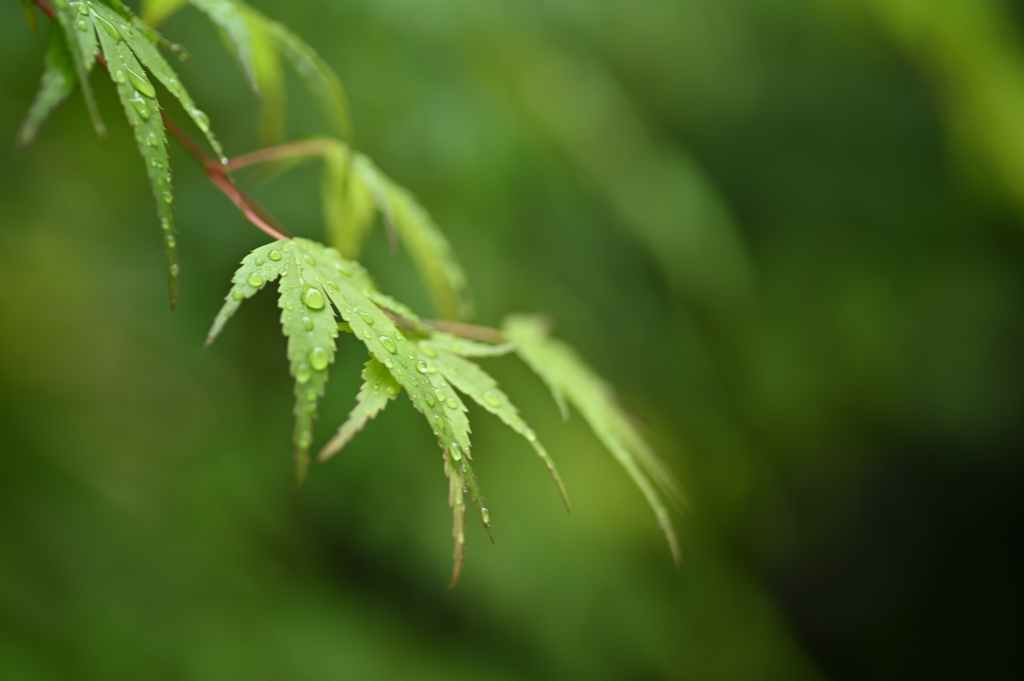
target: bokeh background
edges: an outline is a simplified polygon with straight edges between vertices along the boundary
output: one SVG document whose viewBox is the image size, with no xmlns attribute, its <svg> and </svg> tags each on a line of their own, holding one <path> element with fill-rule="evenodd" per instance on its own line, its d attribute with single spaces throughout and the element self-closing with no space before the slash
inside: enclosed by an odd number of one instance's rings
<svg viewBox="0 0 1024 681">
<path fill-rule="evenodd" d="M 644 499 L 576 415 L 564 424 L 542 385 L 511 358 L 486 361 L 558 461 L 575 507 L 568 517 L 543 467 L 522 440 L 472 407 L 477 468 L 494 522 L 495 545 L 472 523 L 462 581 L 450 591 L 450 514 L 439 452 L 420 416 L 400 400 L 298 490 L 292 486 L 290 383 L 272 294 L 248 303 L 212 348 L 201 344 L 240 256 L 265 241 L 207 181 L 179 146 L 172 149 L 182 269 L 180 309 L 168 312 L 157 221 L 139 159 L 109 83 L 93 74 L 110 140 L 97 141 L 76 93 L 25 152 L 0 149 L 0 679 L 241 679 L 1002 679 L 1024 673 L 1024 517 L 1019 500 L 1024 473 L 1024 5 L 1000 0 L 328 0 L 252 3 L 305 37 L 341 75 L 351 102 L 356 145 L 420 198 L 450 237 L 474 287 L 480 323 L 495 325 L 510 311 L 541 311 L 612 382 L 692 498 L 691 509 L 676 515 L 685 563 L 677 572 Z M 213 27 L 193 9 L 169 17 L 161 30 L 192 53 L 180 72 L 233 156 L 258 146 L 258 107 Z M 12 141 L 40 74 L 46 31 L 32 35 L 13 0 L 0 3 L 0 137 Z M 242 182 L 295 234 L 321 239 L 318 164 L 311 163 L 274 178 L 243 172 Z M 364 352 L 344 340 L 317 427 L 322 442 L 351 409 Z M 364 258 L 385 289 L 430 315 L 405 253 L 391 254 L 379 229 Z M 289 137 L 325 130 L 311 98 L 290 78 Z"/>
</svg>

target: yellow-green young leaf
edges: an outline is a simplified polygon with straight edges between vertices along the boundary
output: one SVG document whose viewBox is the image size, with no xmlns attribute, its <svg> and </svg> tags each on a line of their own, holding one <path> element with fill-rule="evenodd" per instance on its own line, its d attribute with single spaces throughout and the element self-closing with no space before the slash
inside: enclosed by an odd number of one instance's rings
<svg viewBox="0 0 1024 681">
<path fill-rule="evenodd" d="M 147 23 L 153 26 L 160 24 L 169 16 L 188 3 L 188 0 L 143 0 L 141 4 L 141 12 L 142 16 Z"/>
<path fill-rule="evenodd" d="M 357 403 L 350 413 L 347 419 L 340 427 L 337 433 L 321 450 L 318 456 L 318 461 L 323 462 L 335 455 L 373 418 L 386 407 L 388 402 L 396 398 L 401 388 L 383 364 L 372 357 L 366 364 L 362 374 L 364 381 L 357 396 Z"/>
<path fill-rule="evenodd" d="M 87 77 L 95 62 L 98 51 L 95 29 L 89 7 L 84 0 L 69 3 L 65 0 L 55 3 L 54 9 L 59 23 L 64 33 L 74 69 L 84 97 L 91 120 L 98 136 L 105 139 L 106 133 Z"/>
<path fill-rule="evenodd" d="M 49 45 L 44 62 L 44 70 L 39 88 L 16 137 L 16 146 L 21 149 L 31 143 L 45 120 L 67 97 L 73 89 L 76 80 L 74 69 L 64 36 L 59 27 L 51 26 Z"/>
<path fill-rule="evenodd" d="M 498 388 L 497 382 L 481 368 L 472 362 L 444 349 L 438 349 L 429 341 L 420 341 L 420 349 L 423 354 L 436 358 L 418 368 L 423 372 L 438 371 L 460 391 L 469 396 L 478 404 L 491 413 L 497 416 L 508 426 L 527 440 L 547 467 L 568 510 L 571 510 L 566 490 L 554 463 L 534 432 L 522 418 L 506 394 Z"/>
<path fill-rule="evenodd" d="M 21 0 L 21 7 L 29 26 L 33 33 L 38 30 L 38 21 L 35 12 L 33 0 Z"/>
<path fill-rule="evenodd" d="M 285 139 L 286 131 L 286 96 L 284 72 L 279 48 L 275 36 L 268 28 L 263 17 L 249 10 L 245 14 L 251 40 L 252 66 L 260 97 L 260 113 L 259 130 L 261 145 L 270 146 L 281 143 Z"/>
<path fill-rule="evenodd" d="M 351 166 L 367 161 L 360 154 L 353 158 L 347 146 L 339 143 L 331 146 L 325 157 L 325 164 L 322 181 L 322 195 L 325 223 L 330 243 L 340 251 L 345 258 L 354 259 L 359 257 L 361 247 L 373 225 L 376 215 L 374 196 L 365 181 L 363 173 Z"/>
<path fill-rule="evenodd" d="M 357 154 L 353 160 L 352 171 L 359 174 L 372 193 L 378 209 L 406 246 L 441 316 L 453 319 L 466 319 L 473 315 L 465 273 L 456 258 L 447 240 L 432 220 L 426 210 L 419 205 L 409 192 L 392 182 L 365 156 Z"/>
<path fill-rule="evenodd" d="M 305 474 L 312 437 L 311 426 L 317 403 L 327 379 L 326 369 L 334 356 L 334 341 L 339 331 L 333 310 L 337 310 L 352 332 L 409 396 L 415 408 L 423 414 L 450 464 L 446 469 L 450 479 L 457 480 L 460 500 L 464 485 L 477 507 L 482 522 L 489 532 L 489 515 L 482 504 L 483 498 L 470 464 L 470 429 L 465 406 L 454 389 L 442 376 L 419 373 L 419 362 L 426 359 L 416 343 L 409 340 L 375 301 L 386 297 L 374 288 L 368 276 L 359 264 L 342 258 L 339 252 L 308 240 L 297 238 L 270 243 L 249 255 L 234 276 L 234 286 L 216 319 L 208 337 L 208 342 L 215 338 L 241 301 L 255 293 L 270 277 L 281 276 L 280 301 L 282 326 L 289 339 L 288 352 L 292 374 L 296 379 L 296 458 L 298 479 Z"/>
<path fill-rule="evenodd" d="M 192 5 L 202 12 L 227 35 L 235 49 L 237 58 L 245 76 L 254 92 L 259 92 L 258 84 L 253 63 L 253 57 L 251 39 L 248 22 L 242 4 L 228 0 L 188 0 Z"/>
<path fill-rule="evenodd" d="M 513 315 L 505 319 L 504 328 L 507 337 L 518 345 L 517 353 L 544 381 L 554 393 L 562 393 L 582 415 L 596 435 L 631 476 L 650 504 L 668 541 L 674 559 L 679 565 L 680 559 L 678 543 L 667 511 L 658 493 L 658 489 L 678 503 L 683 503 L 683 496 L 678 484 L 640 436 L 628 417 L 619 406 L 610 387 L 565 343 L 549 337 L 544 321 L 537 317 Z"/>
<path fill-rule="evenodd" d="M 431 334 L 431 343 L 441 349 L 462 357 L 493 357 L 502 356 L 515 350 L 517 346 L 513 343 L 493 344 L 466 339 L 445 332 L 435 331 Z"/>
<path fill-rule="evenodd" d="M 173 224 L 171 178 L 167 155 L 166 138 L 155 90 L 138 61 L 123 40 L 113 37 L 120 34 L 114 25 L 109 32 L 101 22 L 98 34 L 110 76 L 114 83 L 128 120 L 133 129 L 138 149 L 143 157 L 150 182 L 155 197 L 162 228 L 171 302 L 172 307 L 176 306 L 178 269 L 176 243 Z M 93 12 L 90 17 L 99 16 Z"/>
<path fill-rule="evenodd" d="M 326 118 L 335 128 L 335 132 L 345 139 L 350 137 L 350 126 L 347 101 L 340 82 L 332 70 L 312 48 L 280 23 L 264 19 L 268 28 L 273 35 L 286 58 L 290 61 L 307 88 L 317 101 Z"/>
</svg>

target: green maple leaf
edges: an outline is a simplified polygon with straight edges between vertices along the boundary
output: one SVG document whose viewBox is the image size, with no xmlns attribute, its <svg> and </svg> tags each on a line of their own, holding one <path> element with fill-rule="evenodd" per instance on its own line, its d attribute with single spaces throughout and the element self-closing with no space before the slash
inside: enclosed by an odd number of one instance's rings
<svg viewBox="0 0 1024 681">
<path fill-rule="evenodd" d="M 633 479 L 652 508 L 665 535 L 677 566 L 681 561 L 678 543 L 668 512 L 659 495 L 659 491 L 681 506 L 685 501 L 679 485 L 636 430 L 628 416 L 619 405 L 611 388 L 565 343 L 549 336 L 545 322 L 541 318 L 533 316 L 514 315 L 505 319 L 504 330 L 509 339 L 517 345 L 516 352 L 547 385 L 563 412 L 567 416 L 566 400 L 577 409 L 600 440 Z"/>
</svg>

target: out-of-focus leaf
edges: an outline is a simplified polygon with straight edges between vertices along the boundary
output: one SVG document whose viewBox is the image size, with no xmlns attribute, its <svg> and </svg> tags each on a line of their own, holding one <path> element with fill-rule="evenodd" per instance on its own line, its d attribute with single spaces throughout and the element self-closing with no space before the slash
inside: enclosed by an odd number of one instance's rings
<svg viewBox="0 0 1024 681">
<path fill-rule="evenodd" d="M 188 0 L 142 0 L 141 7 L 141 14 L 144 20 L 149 24 L 153 26 L 159 25 L 169 16 L 188 3 Z"/>
<path fill-rule="evenodd" d="M 99 50 L 92 18 L 88 5 L 84 0 L 72 3 L 64 2 L 55 4 L 54 8 L 59 24 L 63 30 L 74 69 L 83 94 L 90 117 L 97 135 L 101 138 L 106 138 L 105 128 L 99 113 L 87 76 L 95 62 Z"/>
<path fill-rule="evenodd" d="M 252 41 L 249 26 L 250 22 L 243 4 L 228 0 L 188 0 L 192 5 L 208 16 L 212 22 L 225 32 L 234 47 L 241 68 L 253 91 L 259 93 L 259 87 L 253 61 Z"/>
<path fill-rule="evenodd" d="M 260 141 L 263 146 L 271 146 L 284 141 L 286 124 L 286 95 L 284 71 L 279 47 L 275 37 L 261 16 L 251 11 L 246 11 L 246 17 L 251 39 L 252 65 L 261 100 L 259 128 Z"/>
<path fill-rule="evenodd" d="M 322 448 L 318 456 L 320 462 L 326 461 L 340 451 L 366 424 L 386 407 L 389 401 L 396 398 L 400 390 L 399 385 L 383 364 L 372 357 L 366 364 L 362 373 L 364 381 L 357 396 L 357 403 L 334 437 Z"/>
<path fill-rule="evenodd" d="M 341 144 L 333 144 L 325 155 L 325 165 L 322 182 L 322 197 L 325 222 L 329 241 L 347 258 L 358 258 L 364 241 L 373 225 L 376 215 L 373 193 L 365 182 L 363 173 L 352 165 L 366 162 L 360 154 L 353 159 L 348 147 Z"/>
<path fill-rule="evenodd" d="M 25 147 L 33 141 L 39 129 L 48 116 L 66 99 L 73 89 L 76 81 L 74 69 L 64 36 L 58 26 L 51 27 L 49 47 L 44 62 L 44 69 L 39 89 L 19 130 L 16 140 L 16 147 Z"/>
<path fill-rule="evenodd" d="M 31 30 L 35 33 L 38 29 L 38 21 L 32 0 L 21 0 L 21 7 Z"/>
<path fill-rule="evenodd" d="M 635 429 L 629 418 L 618 405 L 611 389 L 567 344 L 548 336 L 545 323 L 538 317 L 512 315 L 505 320 L 504 329 L 509 338 L 518 344 L 517 353 L 545 382 L 555 394 L 563 393 L 584 418 L 601 441 L 631 476 L 651 506 L 666 537 L 674 559 L 679 565 L 680 557 L 678 543 L 668 512 L 659 495 L 658 489 L 678 503 L 684 503 L 678 484 Z"/>
<path fill-rule="evenodd" d="M 162 228 L 171 304 L 173 308 L 177 301 L 177 283 L 179 269 L 173 220 L 171 178 L 166 145 L 166 138 L 155 90 L 137 59 L 121 37 L 118 27 L 108 24 L 95 11 L 110 11 L 98 6 L 93 8 L 90 18 L 96 18 L 100 27 L 97 33 L 108 67 L 109 74 L 115 85 L 129 123 L 133 129 L 137 146 L 144 160 L 148 177 L 155 197 Z"/>
</svg>

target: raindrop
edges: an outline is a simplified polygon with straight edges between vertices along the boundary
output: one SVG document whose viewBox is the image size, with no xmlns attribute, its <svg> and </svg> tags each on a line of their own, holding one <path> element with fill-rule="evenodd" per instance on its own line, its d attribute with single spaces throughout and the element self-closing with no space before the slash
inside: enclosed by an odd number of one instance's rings
<svg viewBox="0 0 1024 681">
<path fill-rule="evenodd" d="M 414 387 L 418 387 L 419 383 L 417 379 L 413 378 L 410 379 Z"/>
<path fill-rule="evenodd" d="M 159 144 L 159 139 L 154 133 L 150 133 L 147 137 L 147 143 L 152 147 L 157 147 Z"/>
<path fill-rule="evenodd" d="M 163 198 L 166 203 L 171 203 L 173 198 L 172 193 L 168 191 L 164 191 L 166 192 L 163 192 Z"/>
<path fill-rule="evenodd" d="M 236 290 L 232 292 L 232 297 L 236 300 L 240 300 L 244 299 L 244 294 L 241 290 Z"/>
<path fill-rule="evenodd" d="M 448 398 L 446 402 L 447 407 L 450 409 L 455 409 L 458 407 L 458 403 L 452 398 Z"/>
<path fill-rule="evenodd" d="M 437 352 L 433 345 L 428 341 L 424 340 L 419 343 L 420 350 L 424 356 L 431 358 L 437 358 Z"/>
<path fill-rule="evenodd" d="M 484 392 L 483 398 L 486 403 L 492 406 L 496 407 L 501 404 L 501 400 L 498 394 L 492 391 Z"/>
<path fill-rule="evenodd" d="M 156 98 L 156 93 L 154 87 L 144 76 L 135 72 L 131 69 L 126 67 L 128 78 L 136 89 L 142 94 L 150 98 Z"/>
<path fill-rule="evenodd" d="M 336 283 L 334 281 L 328 280 L 326 283 L 328 287 L 335 291 L 338 291 L 338 287 Z"/>
<path fill-rule="evenodd" d="M 372 333 L 368 330 L 364 330 L 362 335 L 365 339 L 369 339 L 372 337 Z"/>
<path fill-rule="evenodd" d="M 374 320 L 373 316 L 368 313 L 364 311 L 359 310 L 356 308 L 355 310 L 361 319 L 368 325 L 374 325 Z"/>
<path fill-rule="evenodd" d="M 351 266 L 345 261 L 341 261 L 340 263 L 336 265 L 337 269 L 342 275 L 347 276 L 351 276 L 352 272 Z"/>
<path fill-rule="evenodd" d="M 289 252 L 289 248 L 287 245 L 282 247 L 282 251 L 285 253 L 287 253 Z"/>
<path fill-rule="evenodd" d="M 329 363 L 329 356 L 326 350 L 319 346 L 315 346 L 310 350 L 309 355 L 310 364 L 314 370 L 319 371 L 326 369 Z"/>
<path fill-rule="evenodd" d="M 536 441 L 537 438 L 533 430 L 529 428 L 527 428 L 524 433 L 525 436 L 528 441 L 532 442 Z"/>
<path fill-rule="evenodd" d="M 309 287 L 303 295 L 303 301 L 306 306 L 313 310 L 322 310 L 325 306 L 325 300 L 323 295 L 320 290 L 314 287 Z"/>
<path fill-rule="evenodd" d="M 176 246 L 176 238 L 172 235 L 168 235 L 165 239 L 168 248 L 173 250 Z"/>
<path fill-rule="evenodd" d="M 180 88 L 178 81 L 174 78 L 170 78 L 167 82 L 168 82 L 169 89 L 173 92 L 177 94 L 179 92 Z"/>
<path fill-rule="evenodd" d="M 117 41 L 122 41 L 123 37 L 115 26 L 101 17 L 97 16 L 95 20 L 111 37 Z M 79 5 L 79 10 L 81 11 L 85 3 Z"/>
<path fill-rule="evenodd" d="M 269 258 L 274 261 L 279 261 L 282 257 L 282 256 L 280 252 L 276 250 L 272 250 L 269 254 Z"/>
<path fill-rule="evenodd" d="M 389 396 L 394 396 L 398 393 L 394 387 L 390 385 L 386 387 L 386 391 Z"/>
<path fill-rule="evenodd" d="M 150 114 L 150 110 L 144 99 L 140 95 L 137 91 L 129 100 L 130 103 L 143 120 L 148 120 Z"/>
<path fill-rule="evenodd" d="M 429 365 L 427 369 L 427 373 L 431 374 L 435 374 L 439 371 L 436 365 Z"/>
<path fill-rule="evenodd" d="M 169 269 L 171 277 L 175 277 L 179 274 L 180 268 L 177 263 L 173 263 Z"/>
<path fill-rule="evenodd" d="M 395 336 L 398 341 L 403 341 L 404 337 L 400 330 L 396 330 Z"/>
<path fill-rule="evenodd" d="M 205 113 L 197 109 L 193 108 L 190 112 L 191 116 L 198 127 L 205 133 L 209 131 L 209 120 Z"/>
<path fill-rule="evenodd" d="M 247 280 L 249 285 L 257 288 L 261 287 L 264 283 L 264 278 L 258 272 L 254 272 L 249 275 Z"/>
<path fill-rule="evenodd" d="M 85 19 L 79 19 L 76 24 L 76 28 L 81 31 L 87 31 L 89 27 Z"/>
<path fill-rule="evenodd" d="M 317 397 L 316 391 L 312 389 L 311 389 L 307 391 L 306 396 L 307 401 L 315 401 Z"/>
<path fill-rule="evenodd" d="M 301 364 L 297 369 L 295 375 L 297 382 L 301 384 L 308 382 L 311 377 L 311 372 L 309 366 L 306 364 Z"/>
<path fill-rule="evenodd" d="M 397 353 L 397 346 L 394 340 L 387 336 L 380 336 L 379 340 L 382 346 L 389 352 L 393 354 Z"/>
<path fill-rule="evenodd" d="M 442 378 L 439 382 L 439 386 L 442 388 L 446 388 L 448 385 Z"/>
<path fill-rule="evenodd" d="M 115 81 L 120 84 L 126 83 L 126 76 L 124 72 L 119 69 L 115 74 Z"/>
<path fill-rule="evenodd" d="M 164 232 L 171 232 L 171 225 L 170 221 L 166 218 L 161 218 L 161 226 Z"/>
<path fill-rule="evenodd" d="M 453 442 L 450 446 L 450 452 L 455 461 L 460 461 L 463 457 L 461 447 L 457 442 Z"/>
<path fill-rule="evenodd" d="M 428 373 L 428 366 L 426 360 L 419 360 L 417 363 L 417 369 L 422 373 Z"/>
<path fill-rule="evenodd" d="M 292 310 L 293 308 L 292 302 L 291 304 L 290 302 L 285 304 L 285 308 L 288 310 Z"/>
<path fill-rule="evenodd" d="M 89 10 L 85 2 L 79 2 L 75 5 L 80 14 L 85 15 L 89 14 Z"/>
<path fill-rule="evenodd" d="M 265 261 L 263 259 L 259 258 L 258 257 L 255 261 L 256 266 L 261 266 L 263 265 Z"/>
<path fill-rule="evenodd" d="M 313 321 L 307 316 L 303 316 L 302 321 L 304 326 L 307 331 L 312 331 L 314 327 Z"/>
<path fill-rule="evenodd" d="M 311 257 L 307 255 L 307 256 L 304 257 L 305 262 L 311 266 L 315 266 L 315 260 Z"/>
<path fill-rule="evenodd" d="M 384 364 L 389 370 L 393 368 L 394 366 L 392 360 L 388 359 L 386 359 L 384 363 Z"/>
<path fill-rule="evenodd" d="M 312 441 L 311 435 L 309 431 L 303 431 L 298 440 L 298 445 L 301 449 L 305 449 L 309 447 Z"/>
<path fill-rule="evenodd" d="M 426 395 L 425 399 L 427 403 L 430 407 L 433 407 L 436 403 L 433 397 L 429 395 Z"/>
<path fill-rule="evenodd" d="M 490 527 L 490 518 L 488 509 L 485 507 L 481 507 L 480 511 L 481 517 L 483 521 L 486 526 Z"/>
</svg>

